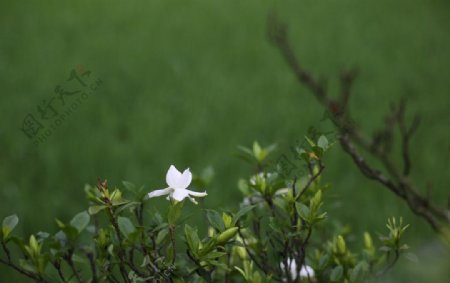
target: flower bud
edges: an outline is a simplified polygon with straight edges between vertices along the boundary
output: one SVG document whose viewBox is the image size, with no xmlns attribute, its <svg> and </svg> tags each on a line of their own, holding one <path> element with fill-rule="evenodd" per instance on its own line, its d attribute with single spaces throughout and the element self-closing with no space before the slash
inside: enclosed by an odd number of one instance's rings
<svg viewBox="0 0 450 283">
<path fill-rule="evenodd" d="M 243 260 L 248 259 L 248 255 L 246 250 L 245 248 L 240 246 L 236 246 L 236 251 L 240 259 Z"/>
<path fill-rule="evenodd" d="M 33 251 L 38 252 L 40 248 L 39 245 L 39 244 L 36 239 L 34 235 L 31 235 L 30 238 L 29 243 L 30 247 Z"/>
<path fill-rule="evenodd" d="M 225 243 L 232 238 L 237 234 L 239 228 L 237 227 L 233 227 L 231 228 L 230 228 L 221 233 L 217 238 L 217 243 L 221 244 Z"/>
<path fill-rule="evenodd" d="M 222 217 L 224 224 L 225 228 L 227 228 L 231 227 L 232 223 L 232 218 L 229 214 L 224 212 L 222 216 Z"/>
<path fill-rule="evenodd" d="M 215 233 L 215 231 L 213 227 L 209 226 L 208 229 L 208 236 L 210 237 L 214 237 Z"/>
<path fill-rule="evenodd" d="M 337 249 L 338 253 L 343 254 L 345 254 L 346 250 L 346 244 L 344 239 L 340 234 L 337 238 Z"/>
<path fill-rule="evenodd" d="M 369 233 L 367 232 L 365 232 L 364 235 L 364 247 L 369 250 L 371 250 L 373 248 L 373 244 L 372 239 Z"/>
<path fill-rule="evenodd" d="M 31 235 L 29 241 L 29 245 L 27 246 L 25 246 L 26 251 L 27 251 L 31 258 L 35 259 L 38 255 L 39 256 L 41 248 L 40 244 L 39 244 L 34 235 Z"/>
</svg>

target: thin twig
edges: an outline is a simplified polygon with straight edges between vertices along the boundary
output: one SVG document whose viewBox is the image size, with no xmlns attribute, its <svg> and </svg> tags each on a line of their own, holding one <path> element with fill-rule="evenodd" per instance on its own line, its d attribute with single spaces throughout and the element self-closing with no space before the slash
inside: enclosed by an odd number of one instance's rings
<svg viewBox="0 0 450 283">
<path fill-rule="evenodd" d="M 325 168 L 325 167 L 319 159 L 319 169 L 316 174 L 314 174 L 310 177 L 305 185 L 297 196 L 295 196 L 295 201 L 299 200 L 301 197 L 315 180 L 320 176 Z"/>
<path fill-rule="evenodd" d="M 35 274 L 34 274 L 23 269 L 11 262 L 6 260 L 0 259 L 0 263 L 1 263 L 12 268 L 23 275 L 28 277 L 38 282 L 44 282 L 46 283 L 49 282 Z"/>
<path fill-rule="evenodd" d="M 417 128 L 419 121 L 417 117 L 408 129 L 403 122 L 403 113 L 396 118 L 400 125 L 402 136 L 402 148 L 403 170 L 399 170 L 392 159 L 392 156 L 386 154 L 386 151 L 375 146 L 357 127 L 350 116 L 347 107 L 350 92 L 355 76 L 341 76 L 341 109 L 339 109 L 339 104 L 329 97 L 327 90 L 323 81 L 315 78 L 311 73 L 301 66 L 292 48 L 288 38 L 286 25 L 282 24 L 272 15 L 269 19 L 269 27 L 268 32 L 270 41 L 280 50 L 286 61 L 293 71 L 300 83 L 307 87 L 320 103 L 330 114 L 330 119 L 341 134 L 340 141 L 341 146 L 347 154 L 351 156 L 355 164 L 365 176 L 380 183 L 405 201 L 414 213 L 424 218 L 434 230 L 439 232 L 443 226 L 448 226 L 450 223 L 450 214 L 444 209 L 438 208 L 430 203 L 427 197 L 419 194 L 407 177 L 410 171 L 411 164 L 409 154 L 409 146 L 410 138 Z M 382 172 L 367 163 L 359 152 L 355 149 L 355 144 L 361 147 L 363 150 L 372 155 L 381 162 L 389 177 L 385 176 Z M 403 108 L 398 112 L 404 112 Z"/>
</svg>

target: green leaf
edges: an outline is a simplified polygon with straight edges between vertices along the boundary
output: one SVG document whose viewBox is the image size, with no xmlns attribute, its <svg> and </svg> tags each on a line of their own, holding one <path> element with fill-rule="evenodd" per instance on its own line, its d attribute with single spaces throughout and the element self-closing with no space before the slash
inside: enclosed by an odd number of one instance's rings
<svg viewBox="0 0 450 283">
<path fill-rule="evenodd" d="M 329 262 L 330 256 L 329 254 L 325 254 L 320 257 L 318 268 L 319 269 L 321 270 L 325 268 Z"/>
<path fill-rule="evenodd" d="M 235 269 L 240 273 L 241 273 L 241 274 L 244 278 L 245 279 L 246 279 L 246 275 L 244 271 L 245 270 L 243 270 L 237 266 L 234 266 Z"/>
<path fill-rule="evenodd" d="M 76 240 L 80 233 L 79 230 L 71 225 L 68 225 L 62 229 L 61 230 L 67 235 L 68 239 L 73 241 Z"/>
<path fill-rule="evenodd" d="M 17 215 L 15 213 L 14 215 L 8 216 L 3 219 L 2 225 L 2 229 L 3 239 L 6 239 L 13 230 L 17 225 L 19 221 L 19 219 Z"/>
<path fill-rule="evenodd" d="M 365 270 L 367 266 L 367 263 L 363 261 L 361 261 L 351 270 L 350 275 L 350 282 L 362 282 L 362 281 L 364 277 Z"/>
<path fill-rule="evenodd" d="M 207 210 L 207 218 L 210 224 L 215 228 L 220 231 L 223 231 L 225 228 L 222 217 L 219 212 L 218 212 L 214 210 Z"/>
<path fill-rule="evenodd" d="M 309 221 L 310 213 L 310 209 L 305 205 L 303 203 L 297 202 L 296 205 L 296 209 L 298 214 L 303 220 L 308 221 Z"/>
<path fill-rule="evenodd" d="M 216 259 L 223 256 L 227 254 L 228 253 L 222 252 L 213 251 L 209 253 L 206 256 L 201 259 L 205 260 L 209 260 Z"/>
<path fill-rule="evenodd" d="M 210 252 L 216 247 L 217 243 L 217 239 L 216 238 L 212 238 L 200 249 L 199 256 L 203 256 L 209 253 Z"/>
<path fill-rule="evenodd" d="M 89 207 L 88 212 L 91 215 L 95 215 L 95 214 L 108 207 L 105 205 L 94 205 Z"/>
<path fill-rule="evenodd" d="M 251 205 L 253 206 L 245 206 L 242 208 L 234 215 L 232 224 L 235 226 L 237 222 L 238 222 L 240 218 L 249 212 L 257 206 L 255 205 Z"/>
<path fill-rule="evenodd" d="M 73 254 L 72 256 L 72 260 L 77 263 L 85 263 L 87 262 L 85 258 L 80 256 L 76 254 Z"/>
<path fill-rule="evenodd" d="M 71 241 L 74 241 L 77 237 L 79 234 L 78 230 L 74 227 L 71 225 L 66 225 L 58 220 L 57 221 L 58 225 L 61 229 L 61 231 L 65 234 L 67 239 Z"/>
<path fill-rule="evenodd" d="M 124 234 L 127 239 L 129 238 L 130 234 L 134 233 L 136 230 L 135 226 L 133 224 L 129 218 L 119 216 L 118 219 L 118 224 L 120 231 Z"/>
<path fill-rule="evenodd" d="M 197 229 L 195 229 L 190 226 L 186 224 L 185 227 L 185 231 L 184 229 L 186 241 L 189 247 L 194 254 L 197 254 L 199 247 L 200 241 L 197 233 Z"/>
<path fill-rule="evenodd" d="M 322 191 L 320 190 L 318 190 L 314 196 L 310 201 L 310 209 L 314 211 L 315 211 L 320 208 L 322 199 Z"/>
<path fill-rule="evenodd" d="M 327 138 L 323 135 L 321 135 L 318 140 L 317 145 L 324 150 L 326 150 L 328 147 L 329 143 Z"/>
<path fill-rule="evenodd" d="M 130 201 L 124 200 L 122 196 L 122 192 L 120 190 L 116 189 L 112 192 L 112 193 L 110 197 L 112 205 L 115 206 L 117 206 L 125 204 L 129 202 Z"/>
<path fill-rule="evenodd" d="M 248 182 L 244 179 L 239 179 L 238 182 L 238 189 L 246 196 L 251 194 L 251 190 L 250 190 Z"/>
<path fill-rule="evenodd" d="M 168 223 L 172 225 L 176 224 L 177 221 L 181 215 L 182 208 L 183 206 L 183 202 L 175 202 L 177 203 L 172 203 L 170 206 L 168 214 Z"/>
<path fill-rule="evenodd" d="M 340 265 L 338 265 L 332 270 L 330 275 L 330 279 L 332 282 L 336 282 L 340 281 L 343 275 L 343 267 Z"/>
<path fill-rule="evenodd" d="M 133 208 L 140 205 L 142 203 L 138 202 L 133 202 L 135 201 L 131 202 L 130 202 L 123 205 L 118 208 L 114 213 L 117 217 L 122 211 Z"/>
<path fill-rule="evenodd" d="M 32 265 L 28 263 L 29 262 L 23 259 L 19 259 L 19 263 L 20 267 L 27 271 L 32 273 L 36 273 L 38 272 L 36 268 Z"/>
<path fill-rule="evenodd" d="M 306 136 L 305 137 L 306 141 L 308 142 L 311 147 L 313 147 L 317 145 L 310 139 Z"/>
<path fill-rule="evenodd" d="M 242 152 L 249 155 L 249 156 L 253 156 L 253 152 L 248 148 L 243 146 L 239 146 L 236 148 Z"/>
<path fill-rule="evenodd" d="M 85 211 L 79 213 L 70 221 L 70 225 L 77 229 L 78 233 L 80 233 L 86 228 L 90 221 L 90 215 Z"/>
<path fill-rule="evenodd" d="M 169 232 L 169 229 L 165 228 L 167 229 L 164 229 L 160 231 L 159 232 L 156 238 L 156 244 L 158 245 L 164 241 Z"/>
<path fill-rule="evenodd" d="M 262 159 L 260 160 L 260 158 L 261 158 L 263 154 L 263 150 L 262 149 L 257 141 L 256 140 L 253 144 L 253 154 L 258 161 L 261 161 L 262 161 Z"/>
<path fill-rule="evenodd" d="M 38 239 L 39 240 L 43 240 L 47 239 L 50 235 L 50 234 L 46 232 L 41 231 L 36 234 L 36 235 Z"/>
</svg>

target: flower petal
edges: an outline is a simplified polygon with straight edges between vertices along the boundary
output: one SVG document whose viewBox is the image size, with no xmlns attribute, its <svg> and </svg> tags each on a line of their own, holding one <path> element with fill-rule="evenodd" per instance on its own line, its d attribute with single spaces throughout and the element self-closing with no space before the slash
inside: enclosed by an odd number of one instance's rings
<svg viewBox="0 0 450 283">
<path fill-rule="evenodd" d="M 174 190 L 170 188 L 165 188 L 167 189 L 156 190 L 149 193 L 148 192 L 147 198 L 151 198 L 160 196 L 168 194 L 172 192 Z"/>
<path fill-rule="evenodd" d="M 205 192 L 197 192 L 189 190 L 186 190 L 190 196 L 199 197 L 203 197 L 207 196 L 206 190 Z"/>
<path fill-rule="evenodd" d="M 297 277 L 297 270 L 296 272 L 297 266 L 296 261 L 294 259 L 288 258 L 287 261 L 288 269 L 290 273 L 291 277 L 291 279 L 294 279 L 294 281 Z M 280 265 L 281 268 L 284 272 L 285 266 L 284 262 L 281 262 Z M 282 280 L 285 281 L 287 280 Z"/>
<path fill-rule="evenodd" d="M 183 201 L 184 199 L 185 198 L 189 196 L 189 191 L 184 189 L 175 189 L 171 195 L 171 198 L 177 201 Z"/>
<path fill-rule="evenodd" d="M 193 203 L 197 205 L 198 205 L 198 202 L 192 197 L 188 196 L 189 200 Z"/>
<path fill-rule="evenodd" d="M 184 170 L 183 174 L 182 174 L 180 179 L 178 180 L 177 189 L 187 189 L 190 184 L 192 180 L 192 175 L 189 169 L 189 168 L 185 170 Z"/>
<path fill-rule="evenodd" d="M 291 278 L 295 280 L 297 277 L 297 265 L 295 260 L 293 259 L 288 259 L 288 264 L 290 269 L 291 277 Z"/>
<path fill-rule="evenodd" d="M 181 178 L 182 174 L 178 171 L 174 165 L 171 165 L 166 175 L 166 183 L 167 183 L 169 187 L 176 188 L 179 181 L 177 181 Z"/>
<path fill-rule="evenodd" d="M 300 271 L 300 274 L 299 274 L 301 278 L 314 277 L 314 271 L 311 267 L 307 265 L 303 265 Z"/>
</svg>

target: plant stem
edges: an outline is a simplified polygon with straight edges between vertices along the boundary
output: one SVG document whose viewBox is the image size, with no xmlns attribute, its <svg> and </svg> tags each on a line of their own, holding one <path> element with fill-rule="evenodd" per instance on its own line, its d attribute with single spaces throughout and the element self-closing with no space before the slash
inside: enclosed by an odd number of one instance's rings
<svg viewBox="0 0 450 283">
<path fill-rule="evenodd" d="M 175 263 L 176 257 L 176 249 L 175 232 L 175 227 L 174 225 L 170 225 L 169 228 L 170 239 L 172 244 L 172 265 L 176 264 Z"/>
</svg>

